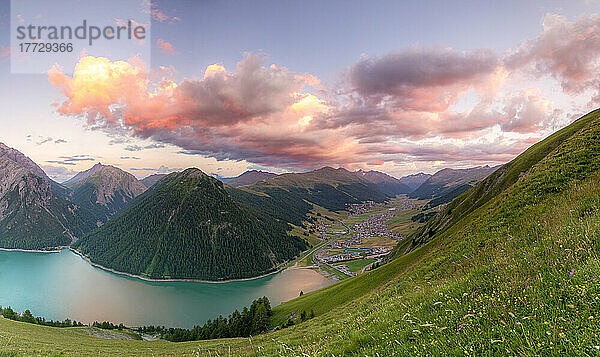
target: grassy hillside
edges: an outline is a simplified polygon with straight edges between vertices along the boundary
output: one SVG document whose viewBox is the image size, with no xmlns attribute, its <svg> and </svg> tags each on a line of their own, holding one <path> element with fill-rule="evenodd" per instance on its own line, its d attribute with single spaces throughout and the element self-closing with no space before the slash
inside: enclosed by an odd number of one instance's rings
<svg viewBox="0 0 600 357">
<path fill-rule="evenodd" d="M 512 184 L 488 187 L 499 192 L 475 200 L 479 205 L 432 235 L 424 244 L 375 270 L 308 294 L 277 307 L 274 311 L 277 319 L 313 308 L 318 317 L 292 327 L 253 338 L 176 344 L 97 340 L 93 347 L 89 341 L 58 329 L 40 330 L 39 326 L 24 326 L 0 319 L 0 344 L 5 350 L 19 352 L 63 352 L 67 354 L 172 354 L 285 356 L 312 355 L 426 356 L 433 355 L 598 355 L 600 348 L 600 256 L 600 122 L 597 112 L 593 112 L 562 133 L 548 138 L 515 160 L 511 165 L 517 172 Z M 65 341 L 60 346 L 50 341 Z M 515 172 L 509 169 L 503 177 Z"/>
<path fill-rule="evenodd" d="M 596 110 L 577 120 L 570 125 L 554 133 L 545 139 L 533 145 L 515 159 L 501 167 L 485 179 L 473 189 L 466 192 L 453 201 L 438 215 L 433 218 L 413 235 L 411 243 L 403 250 L 397 249 L 396 256 L 416 247 L 427 241 L 433 236 L 442 232 L 476 209 L 480 207 L 514 184 L 522 175 L 537 164 L 560 145 L 583 129 L 589 126 L 597 120 L 600 110 Z M 579 150 L 577 147 L 572 149 Z"/>
</svg>

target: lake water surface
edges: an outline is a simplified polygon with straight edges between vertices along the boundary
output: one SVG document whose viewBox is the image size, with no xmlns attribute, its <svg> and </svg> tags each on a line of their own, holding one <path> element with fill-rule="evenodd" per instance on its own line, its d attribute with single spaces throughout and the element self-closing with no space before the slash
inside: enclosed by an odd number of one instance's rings
<svg viewBox="0 0 600 357">
<path fill-rule="evenodd" d="M 332 282 L 312 270 L 300 269 L 291 269 L 266 277 L 253 280 L 215 284 L 194 282 L 149 282 L 112 273 L 92 266 L 79 256 L 67 249 L 54 253 L 43 253 L 8 251 L 0 251 L 0 306 L 10 306 L 17 311 L 31 310 L 34 315 L 56 320 L 68 318 L 86 323 L 97 321 L 109 321 L 131 326 L 150 325 L 160 325 L 189 328 L 221 314 L 226 315 L 236 309 L 242 308 L 258 297 L 268 296 L 273 306 L 298 296 L 301 290 L 307 292 L 328 286 Z"/>
</svg>

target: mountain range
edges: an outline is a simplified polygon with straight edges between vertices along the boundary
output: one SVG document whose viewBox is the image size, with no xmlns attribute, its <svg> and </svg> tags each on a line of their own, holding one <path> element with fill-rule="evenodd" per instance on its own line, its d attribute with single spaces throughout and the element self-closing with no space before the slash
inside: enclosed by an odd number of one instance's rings
<svg viewBox="0 0 600 357">
<path fill-rule="evenodd" d="M 320 169 L 304 173 L 288 173 L 276 176 L 248 185 L 235 188 L 231 187 L 227 188 L 229 194 L 237 200 L 266 213 L 278 219 L 297 225 L 301 225 L 308 212 L 316 205 L 335 211 L 345 209 L 347 204 L 358 203 L 364 201 L 372 201 L 381 202 L 389 198 L 376 184 L 354 173 L 342 168 L 335 169 L 330 167 L 325 167 Z"/>
<path fill-rule="evenodd" d="M 410 175 L 402 177 L 398 180 L 402 183 L 406 185 L 410 188 L 411 192 L 415 190 L 431 177 L 433 175 L 429 174 L 422 173 L 418 173 L 416 174 Z"/>
<path fill-rule="evenodd" d="M 152 186 L 166 176 L 168 175 L 166 174 L 154 174 L 149 176 L 148 176 L 139 181 L 147 188 L 148 188 Z"/>
<path fill-rule="evenodd" d="M 308 214 L 316 205 L 333 211 L 343 210 L 350 204 L 368 201 L 382 202 L 399 194 L 409 194 L 415 197 L 439 198 L 459 188 L 471 186 L 496 168 L 484 167 L 462 170 L 443 170 L 432 176 L 421 174 L 398 179 L 378 171 L 349 171 L 343 168 L 326 167 L 309 172 L 278 175 L 262 171 L 248 171 L 223 183 L 193 168 L 180 173 L 151 175 L 140 181 L 130 174 L 116 167 L 98 163 L 61 184 L 52 181 L 36 163 L 18 151 L 0 144 L 0 248 L 46 249 L 70 245 L 93 262 L 118 271 L 157 279 L 178 278 L 212 280 L 245 278 L 270 272 L 280 264 L 296 256 L 309 246 L 305 241 L 289 235 L 290 225 L 302 225 Z M 415 186 L 420 180 L 424 183 L 414 192 L 408 184 Z"/>
<path fill-rule="evenodd" d="M 221 181 L 228 184 L 229 186 L 236 187 L 240 186 L 249 185 L 265 179 L 277 176 L 276 174 L 268 172 L 256 170 L 251 170 L 245 172 L 238 176 L 229 178 L 222 178 Z"/>
<path fill-rule="evenodd" d="M 368 171 L 359 170 L 354 173 L 360 176 L 373 183 L 384 193 L 389 196 L 394 196 L 400 194 L 405 194 L 409 193 L 414 190 L 409 186 L 398 179 L 381 172 L 372 170 Z"/>
<path fill-rule="evenodd" d="M 424 208 L 424 210 L 446 204 L 478 184 L 482 180 L 502 166 L 491 167 L 489 165 L 463 169 L 452 169 L 446 168 L 439 171 L 425 180 L 417 189 L 407 195 L 412 198 L 425 199 L 430 200 Z"/>
<path fill-rule="evenodd" d="M 262 214 L 235 201 L 228 195 L 221 182 L 197 169 L 188 169 L 180 173 L 173 173 L 162 179 L 114 219 L 77 242 L 72 246 L 93 261 L 116 270 L 151 278 L 164 279 L 172 278 L 218 280 L 252 277 L 273 271 L 280 263 L 292 259 L 308 247 L 305 241 L 287 234 L 287 225 Z"/>
</svg>

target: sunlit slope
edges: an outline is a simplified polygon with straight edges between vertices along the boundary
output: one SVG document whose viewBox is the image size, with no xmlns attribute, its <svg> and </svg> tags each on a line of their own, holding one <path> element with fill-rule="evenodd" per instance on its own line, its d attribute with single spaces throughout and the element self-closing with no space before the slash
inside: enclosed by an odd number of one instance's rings
<svg viewBox="0 0 600 357">
<path fill-rule="evenodd" d="M 485 179 L 475 187 L 455 199 L 439 214 L 433 217 L 430 221 L 411 236 L 410 242 L 399 245 L 394 254 L 396 256 L 403 254 L 425 243 L 435 235 L 443 232 L 448 228 L 476 209 L 480 207 L 515 183 L 523 174 L 536 165 L 557 147 L 597 119 L 600 112 L 596 110 L 575 121 L 570 125 L 554 133 L 542 141 L 536 143 L 512 161 L 504 165 Z"/>
<path fill-rule="evenodd" d="M 534 163 L 517 174 L 516 179 L 478 207 L 463 215 L 459 224 L 450 225 L 414 250 L 365 275 L 349 279 L 283 304 L 275 309 L 276 317 L 297 316 L 300 311 L 314 309 L 318 316 L 308 322 L 253 338 L 164 345 L 160 343 L 100 341 L 94 347 L 70 339 L 65 341 L 63 330 L 52 329 L 53 336 L 37 336 L 32 325 L 30 332 L 13 330 L 17 323 L 0 321 L 0 343 L 8 351 L 41 351 L 61 351 L 67 354 L 189 354 L 192 346 L 201 355 L 228 355 L 231 347 L 231 355 L 377 355 L 381 356 L 402 355 L 597 355 L 600 344 L 600 257 L 600 125 L 596 112 L 573 124 L 575 129 L 540 157 L 532 158 L 530 150 L 512 162 L 529 159 Z"/>
</svg>

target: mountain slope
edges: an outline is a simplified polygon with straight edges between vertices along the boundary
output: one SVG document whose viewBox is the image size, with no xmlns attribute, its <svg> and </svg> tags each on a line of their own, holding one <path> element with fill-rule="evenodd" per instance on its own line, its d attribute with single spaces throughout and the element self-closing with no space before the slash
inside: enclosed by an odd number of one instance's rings
<svg viewBox="0 0 600 357">
<path fill-rule="evenodd" d="M 79 173 L 74 177 L 63 184 L 63 185 L 71 190 L 71 200 L 75 203 L 91 212 L 94 216 L 98 225 L 100 225 L 104 223 L 136 197 L 143 193 L 147 188 L 132 175 L 120 169 L 113 166 L 107 166 L 99 163 L 87 170 Z"/>
<path fill-rule="evenodd" d="M 450 226 L 489 201 L 516 182 L 532 167 L 537 164 L 560 145 L 579 132 L 596 121 L 597 111 L 595 111 L 577 120 L 570 125 L 554 133 L 547 138 L 533 145 L 520 155 L 491 174 L 473 189 L 460 196 L 449 204 L 446 208 L 417 231 L 412 237 L 411 243 L 408 249 L 421 245 L 434 235 L 442 232 Z"/>
<path fill-rule="evenodd" d="M 284 174 L 260 181 L 254 184 L 236 188 L 227 188 L 228 192 L 237 200 L 257 209 L 266 212 L 274 217 L 296 225 L 300 225 L 305 216 L 312 208 L 312 203 L 334 211 L 346 209 L 347 204 L 357 203 L 368 200 L 379 202 L 383 201 L 389 197 L 379 189 L 377 185 L 358 175 L 342 168 L 336 169 L 325 167 L 314 171 L 303 173 L 292 173 Z"/>
<path fill-rule="evenodd" d="M 354 173 L 360 176 L 375 184 L 379 189 L 382 192 L 389 196 L 394 196 L 400 194 L 405 194 L 409 193 L 413 190 L 407 185 L 403 183 L 399 180 L 382 172 L 372 170 L 368 171 L 359 170 Z"/>
<path fill-rule="evenodd" d="M 167 176 L 167 174 L 154 174 L 149 176 L 148 176 L 141 180 L 140 182 L 147 188 L 151 187 L 163 178 Z"/>
<path fill-rule="evenodd" d="M 75 243 L 74 247 L 96 263 L 120 271 L 152 278 L 180 278 L 218 280 L 252 277 L 272 271 L 277 265 L 296 256 L 307 247 L 306 242 L 287 235 L 287 226 L 237 203 L 227 194 L 222 183 L 196 169 L 188 169 L 181 173 L 170 174 L 139 197 L 116 217 L 100 228 Z"/>
<path fill-rule="evenodd" d="M 461 190 L 464 192 L 474 186 L 480 181 L 496 170 L 500 166 L 492 167 L 486 166 L 475 167 L 466 169 L 454 169 L 446 168 L 437 172 L 420 185 L 417 189 L 409 194 L 410 198 L 431 199 L 443 196 L 452 191 Z"/>
<path fill-rule="evenodd" d="M 45 172 L 32 160 L 28 157 L 17 150 L 9 147 L 2 143 L 0 143 L 0 158 L 5 158 L 10 160 L 27 169 L 35 175 L 42 178 L 42 179 L 50 184 L 52 191 L 64 198 L 68 197 L 69 193 L 67 188 L 49 178 Z"/>
<path fill-rule="evenodd" d="M 415 190 L 432 176 L 433 175 L 422 173 L 417 173 L 419 174 L 415 174 L 402 177 L 399 180 L 400 182 L 405 184 L 413 191 Z"/>
<path fill-rule="evenodd" d="M 42 169 L 33 161 L 28 157 L 23 154 L 17 150 L 9 147 L 2 143 L 0 143 L 0 158 L 7 159 L 28 170 L 36 176 L 41 177 L 45 181 L 50 181 L 50 179 Z"/>
<path fill-rule="evenodd" d="M 91 229 L 93 224 L 88 212 L 74 205 L 55 193 L 52 189 L 51 180 L 45 175 L 40 177 L 34 173 L 39 173 L 39 167 L 28 158 L 19 152 L 0 143 L 0 247 L 7 248 L 34 249 L 41 249 L 67 245 Z"/>
<path fill-rule="evenodd" d="M 239 176 L 227 179 L 225 181 L 229 186 L 236 187 L 245 185 L 249 185 L 265 179 L 277 176 L 276 174 L 268 172 L 256 170 L 251 170 L 243 173 Z"/>
</svg>

